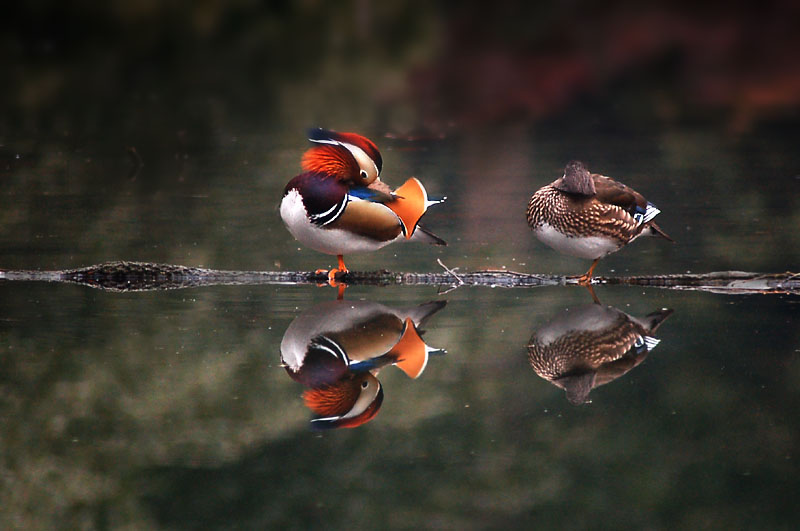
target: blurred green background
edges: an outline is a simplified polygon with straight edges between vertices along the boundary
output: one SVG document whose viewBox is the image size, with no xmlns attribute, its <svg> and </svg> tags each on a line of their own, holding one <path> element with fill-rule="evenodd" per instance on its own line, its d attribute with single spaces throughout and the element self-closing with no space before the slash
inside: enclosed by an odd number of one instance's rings
<svg viewBox="0 0 800 531">
<path fill-rule="evenodd" d="M 298 171 L 307 127 L 320 126 L 369 135 L 383 151 L 385 180 L 396 187 L 412 174 L 449 201 L 427 213 L 424 224 L 450 243 L 445 249 L 401 244 L 347 260 L 355 270 L 440 271 L 436 259 L 463 270 L 505 268 L 536 273 L 580 274 L 589 264 L 557 254 L 533 240 L 523 216 L 531 192 L 558 177 L 570 158 L 635 187 L 662 210 L 658 223 L 679 242 L 640 241 L 600 262 L 597 274 L 655 274 L 722 270 L 797 271 L 800 263 L 800 83 L 796 3 L 566 2 L 274 2 L 27 2 L 5 6 L 0 26 L 0 269 L 61 269 L 123 259 L 241 270 L 311 270 L 332 265 L 331 258 L 303 248 L 286 231 L 276 210 L 284 185 Z M 278 365 L 282 333 L 296 315 L 335 293 L 311 287 L 227 287 L 148 293 L 107 293 L 76 286 L 0 283 L 0 523 L 7 528 L 386 527 L 473 528 L 524 526 L 599 528 L 794 528 L 797 517 L 798 392 L 800 337 L 796 297 L 751 297 L 618 288 L 598 289 L 602 301 L 639 317 L 663 306 L 676 309 L 657 334 L 663 343 L 629 375 L 592 392 L 593 404 L 573 407 L 560 390 L 537 377 L 527 364 L 525 346 L 532 332 L 563 310 L 590 302 L 584 291 L 560 287 L 528 290 L 460 289 L 442 297 L 433 287 L 349 288 L 347 295 L 399 307 L 445 297 L 449 305 L 431 320 L 426 341 L 449 350 L 413 382 L 394 369 L 380 373 L 387 397 L 377 418 L 359 429 L 313 434 L 297 386 Z"/>
</svg>

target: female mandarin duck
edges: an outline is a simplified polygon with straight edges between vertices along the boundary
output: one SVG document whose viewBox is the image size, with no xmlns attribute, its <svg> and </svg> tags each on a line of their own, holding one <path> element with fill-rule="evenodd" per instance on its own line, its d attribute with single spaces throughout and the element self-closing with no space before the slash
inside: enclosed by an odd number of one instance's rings
<svg viewBox="0 0 800 531">
<path fill-rule="evenodd" d="M 435 301 L 408 308 L 396 309 L 368 301 L 337 301 L 321 303 L 303 312 L 288 327 L 281 342 L 281 362 L 290 377 L 309 388 L 303 394 L 306 406 L 318 416 L 312 420 L 312 427 L 320 429 L 358 426 L 374 418 L 380 408 L 383 398 L 383 389 L 377 378 L 378 373 L 384 366 L 395 365 L 412 379 L 418 378 L 426 368 L 430 354 L 443 354 L 445 350 L 429 347 L 422 338 L 420 327 L 426 320 L 445 306 L 446 301 Z"/>
<path fill-rule="evenodd" d="M 615 308 L 597 303 L 579 308 L 573 308 L 535 332 L 527 345 L 529 362 L 538 375 L 566 391 L 568 399 L 575 404 L 586 403 L 591 390 L 617 379 L 641 363 L 661 341 L 652 336 L 661 324 L 674 312 L 670 308 L 653 312 L 642 318 L 633 317 Z"/>
<path fill-rule="evenodd" d="M 539 240 L 558 251 L 568 255 L 594 260 L 587 273 L 578 278 L 579 284 L 590 285 L 593 271 L 600 259 L 616 251 L 642 235 L 657 236 L 674 241 L 651 220 L 661 211 L 633 189 L 608 177 L 590 173 L 581 162 L 573 161 L 567 165 L 563 176 L 535 192 L 531 198 L 527 210 L 527 220 Z"/>
<path fill-rule="evenodd" d="M 365 137 L 352 133 L 342 133 L 321 129 L 310 131 L 310 141 L 317 144 L 306 152 L 302 159 L 302 173 L 294 178 L 286 185 L 280 208 L 281 217 L 292 235 L 303 244 L 322 253 L 337 255 L 339 267 L 328 272 L 329 281 L 333 284 L 336 273 L 348 271 L 342 258 L 345 254 L 377 250 L 395 241 L 404 239 L 446 246 L 444 241 L 417 224 L 429 206 L 446 200 L 429 198 L 423 185 L 415 178 L 411 178 L 395 191 L 379 179 L 382 166 L 382 158 L 375 144 Z"/>
</svg>

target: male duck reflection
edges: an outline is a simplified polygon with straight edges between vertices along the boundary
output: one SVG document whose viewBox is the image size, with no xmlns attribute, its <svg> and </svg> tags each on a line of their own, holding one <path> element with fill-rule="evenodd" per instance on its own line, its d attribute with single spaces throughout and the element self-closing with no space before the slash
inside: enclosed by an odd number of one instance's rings
<svg viewBox="0 0 800 531">
<path fill-rule="evenodd" d="M 281 361 L 290 377 L 309 388 L 303 395 L 305 403 L 318 417 L 312 420 L 312 427 L 320 429 L 358 426 L 369 421 L 377 414 L 383 399 L 383 388 L 376 377 L 381 368 L 394 364 L 414 380 L 421 375 L 431 354 L 444 354 L 444 350 L 429 347 L 422 339 L 419 327 L 425 320 L 445 306 L 447 301 L 436 301 L 405 309 L 393 309 L 374 302 L 338 300 L 319 304 L 303 312 L 290 324 L 281 342 Z"/>
<path fill-rule="evenodd" d="M 539 240 L 558 251 L 568 255 L 594 260 L 587 273 L 577 278 L 580 284 L 589 284 L 595 267 L 600 259 L 618 250 L 642 235 L 657 236 L 673 241 L 652 219 L 661 211 L 633 189 L 606 176 L 590 173 L 580 161 L 572 161 L 567 165 L 563 176 L 535 192 L 531 198 L 526 212 L 528 223 Z"/>
<path fill-rule="evenodd" d="M 352 133 L 342 133 L 321 129 L 315 129 L 310 132 L 310 141 L 316 144 L 303 155 L 302 166 L 304 172 L 294 178 L 286 185 L 280 207 L 280 214 L 289 231 L 297 240 L 316 251 L 338 256 L 338 267 L 328 272 L 329 283 L 334 284 L 336 273 L 348 271 L 343 260 L 344 254 L 377 250 L 395 241 L 404 239 L 446 246 L 444 241 L 417 224 L 430 205 L 443 202 L 446 198 L 430 198 L 422 184 L 415 178 L 411 178 L 395 191 L 379 179 L 382 166 L 382 158 L 375 144 L 365 137 Z"/>
<path fill-rule="evenodd" d="M 636 318 L 610 306 L 595 303 L 590 305 L 569 310 L 562 316 L 534 332 L 527 347 L 529 362 L 539 376 L 564 389 L 570 402 L 580 404 L 587 402 L 590 391 L 594 388 L 612 381 L 623 375 L 643 361 L 647 355 L 661 341 L 652 336 L 663 321 L 674 312 L 668 308 L 651 313 L 643 318 Z"/>
</svg>

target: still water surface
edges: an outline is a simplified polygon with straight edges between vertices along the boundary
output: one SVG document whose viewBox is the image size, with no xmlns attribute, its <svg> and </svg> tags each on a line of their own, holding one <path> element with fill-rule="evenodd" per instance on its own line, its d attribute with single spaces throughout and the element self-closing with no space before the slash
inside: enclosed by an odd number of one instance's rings
<svg viewBox="0 0 800 531">
<path fill-rule="evenodd" d="M 397 338 L 416 325 L 405 321 L 409 309 L 433 301 L 447 301 L 419 327 L 422 342 L 447 354 L 431 354 L 415 379 L 389 361 L 377 374 L 384 398 L 373 419 L 353 429 L 313 430 L 302 395 L 309 389 L 282 366 L 281 342 L 293 322 L 303 315 L 326 319 L 336 290 L 311 286 L 224 286 L 159 292 L 115 293 L 68 285 L 6 282 L 0 285 L 0 436 L 3 459 L 2 506 L 9 524 L 70 527 L 329 526 L 483 528 L 518 524 L 578 527 L 791 527 L 798 515 L 792 493 L 798 490 L 800 322 L 797 296 L 738 296 L 617 286 L 596 288 L 603 305 L 638 318 L 665 308 L 673 311 L 651 336 L 661 341 L 648 353 L 639 339 L 630 344 L 626 364 L 581 379 L 581 400 L 568 400 L 566 392 L 533 371 L 528 347 L 536 333 L 552 338 L 576 326 L 557 324 L 593 307 L 586 289 L 568 286 L 527 289 L 460 288 L 445 294 L 433 286 L 349 287 L 344 300 L 379 312 L 369 315 L 370 328 Z M 240 270 L 310 270 L 331 265 L 330 258 L 299 247 L 280 223 L 276 205 L 305 145 L 300 133 L 291 137 L 221 138 L 212 149 L 165 156 L 143 154 L 144 168 L 130 178 L 130 161 L 119 151 L 99 144 L 91 154 L 48 146 L 10 165 L 0 241 L 4 269 L 62 269 L 122 258 Z M 630 183 L 663 210 L 658 223 L 679 242 L 638 241 L 600 263 L 598 274 L 656 274 L 738 269 L 770 272 L 798 268 L 798 161 L 782 135 L 736 142 L 693 131 L 674 131 L 657 138 L 573 138 L 572 146 L 594 169 Z M 426 215 L 425 224 L 451 243 L 444 249 L 402 244 L 347 260 L 355 270 L 440 271 L 436 259 L 463 270 L 502 268 L 536 273 L 581 274 L 589 264 L 553 252 L 532 240 L 523 213 L 530 192 L 550 181 L 573 154 L 557 141 L 513 130 L 480 137 L 409 143 L 375 137 L 384 152 L 386 180 L 397 185 L 409 175 L 419 175 L 433 193 L 447 193 L 448 203 Z M 604 320 L 594 315 L 590 330 L 606 329 Z"/>
</svg>

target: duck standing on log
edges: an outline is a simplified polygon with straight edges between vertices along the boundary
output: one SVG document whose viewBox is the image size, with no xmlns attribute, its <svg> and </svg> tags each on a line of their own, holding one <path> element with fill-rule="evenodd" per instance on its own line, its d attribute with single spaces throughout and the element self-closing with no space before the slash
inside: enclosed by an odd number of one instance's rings
<svg viewBox="0 0 800 531">
<path fill-rule="evenodd" d="M 674 242 L 652 219 L 661 211 L 633 189 L 606 176 L 590 173 L 581 161 L 571 161 L 567 165 L 563 176 L 536 191 L 530 199 L 526 213 L 528 223 L 539 240 L 561 253 L 594 261 L 585 274 L 577 278 L 579 284 L 589 285 L 595 268 L 600 259 L 618 250 L 642 235 L 659 237 Z"/>
<path fill-rule="evenodd" d="M 348 272 L 343 259 L 344 254 L 374 251 L 396 241 L 408 240 L 446 246 L 445 241 L 417 224 L 429 206 L 443 202 L 446 198 L 429 197 L 425 188 L 419 180 L 411 178 L 394 191 L 379 178 L 382 167 L 382 158 L 376 146 L 371 140 L 354 133 L 341 133 L 323 129 L 312 129 L 309 136 L 314 146 L 305 153 L 302 159 L 302 173 L 294 178 L 286 185 L 280 207 L 280 214 L 290 233 L 303 244 L 317 251 L 338 256 L 338 267 L 327 272 L 330 285 L 335 285 L 335 274 Z"/>
</svg>

